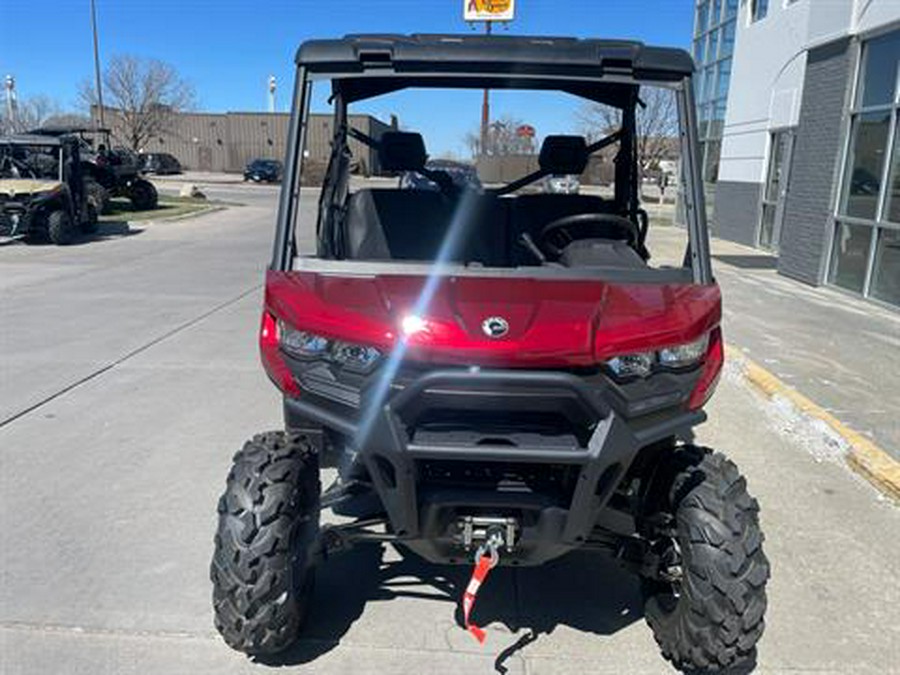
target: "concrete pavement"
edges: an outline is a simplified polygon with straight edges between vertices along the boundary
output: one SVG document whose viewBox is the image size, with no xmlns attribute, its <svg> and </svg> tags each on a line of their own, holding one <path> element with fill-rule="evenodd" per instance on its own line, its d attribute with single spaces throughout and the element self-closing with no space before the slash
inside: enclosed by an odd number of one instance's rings
<svg viewBox="0 0 900 675">
<path fill-rule="evenodd" d="M 603 559 L 579 554 L 538 570 L 502 570 L 488 581 L 475 616 L 490 629 L 487 648 L 482 649 L 458 626 L 454 611 L 466 570 L 431 567 L 387 549 L 359 549 L 321 569 L 311 630 L 279 664 L 257 664 L 227 649 L 212 629 L 207 572 L 218 497 L 233 453 L 247 435 L 280 425 L 280 401 L 258 365 L 255 344 L 262 274 L 271 242 L 273 205 L 237 208 L 178 223 L 149 225 L 140 234 L 69 248 L 15 246 L 0 248 L 0 450 L 0 674 L 253 673 L 269 671 L 331 673 L 670 673 L 643 622 L 636 581 Z M 759 502 L 773 571 L 767 632 L 761 645 L 759 672 L 890 673 L 900 664 L 900 512 L 821 449 L 821 435 L 747 389 L 734 372 L 728 372 L 710 409 L 710 422 L 698 430 L 699 441 L 725 450 L 742 467 Z"/>
<path fill-rule="evenodd" d="M 714 272 L 722 290 L 725 337 L 727 341 L 855 430 L 871 439 L 900 461 L 900 369 L 894 364 L 900 345 L 900 313 L 868 303 L 829 287 L 813 288 L 779 275 L 776 270 L 777 259 L 761 251 L 723 240 L 712 240 Z M 684 252 L 685 232 L 672 226 L 651 230 L 650 247 L 657 261 L 676 262 Z"/>
</svg>

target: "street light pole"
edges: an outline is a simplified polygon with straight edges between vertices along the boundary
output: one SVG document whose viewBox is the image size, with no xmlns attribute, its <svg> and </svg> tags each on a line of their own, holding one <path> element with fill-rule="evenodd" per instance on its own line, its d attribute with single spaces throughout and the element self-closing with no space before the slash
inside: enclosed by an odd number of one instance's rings
<svg viewBox="0 0 900 675">
<path fill-rule="evenodd" d="M 104 111 L 104 107 L 102 95 L 102 88 L 98 41 L 98 36 L 96 16 L 95 0 L 90 0 L 91 14 L 91 19 L 93 38 L 93 51 L 95 71 L 95 83 L 99 108 L 99 122 L 101 128 L 105 128 Z"/>
<path fill-rule="evenodd" d="M 481 154 L 486 155 L 488 133 L 488 129 L 490 121 L 490 112 L 489 89 L 485 88 L 483 94 L 482 116 L 481 123 Z M 492 31 L 492 21 L 485 21 L 486 35 L 491 35 Z"/>
</svg>

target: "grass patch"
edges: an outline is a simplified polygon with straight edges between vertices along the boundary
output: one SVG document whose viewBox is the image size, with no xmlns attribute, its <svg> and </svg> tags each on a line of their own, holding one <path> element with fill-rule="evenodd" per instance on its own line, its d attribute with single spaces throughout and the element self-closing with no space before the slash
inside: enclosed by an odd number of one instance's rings
<svg viewBox="0 0 900 675">
<path fill-rule="evenodd" d="M 207 200 L 184 197 L 166 197 L 160 198 L 157 208 L 151 210 L 139 211 L 134 210 L 130 201 L 123 199 L 112 199 L 109 204 L 109 212 L 100 216 L 100 222 L 119 221 L 125 220 L 133 222 L 162 219 L 188 215 L 204 210 L 216 204 Z"/>
</svg>

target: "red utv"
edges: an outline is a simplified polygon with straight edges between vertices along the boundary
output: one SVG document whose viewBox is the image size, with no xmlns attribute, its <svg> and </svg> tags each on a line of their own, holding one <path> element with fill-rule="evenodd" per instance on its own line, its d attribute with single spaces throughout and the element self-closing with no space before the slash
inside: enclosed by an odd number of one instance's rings
<svg viewBox="0 0 900 675">
<path fill-rule="evenodd" d="M 665 657 L 681 668 L 721 669 L 752 661 L 763 626 L 769 565 L 763 552 L 757 504 L 734 464 L 717 452 L 690 444 L 691 429 L 705 420 L 703 407 L 714 391 L 723 363 L 720 294 L 711 270 L 696 134 L 691 58 L 682 50 L 648 47 L 636 42 L 516 37 L 434 36 L 355 36 L 303 43 L 297 55 L 297 80 L 272 261 L 269 269 L 259 338 L 263 366 L 284 397 L 284 430 L 257 435 L 236 455 L 220 505 L 211 572 L 216 625 L 228 644 L 249 654 L 268 655 L 286 649 L 296 638 L 309 609 L 315 569 L 331 552 L 367 542 L 393 543 L 433 564 L 472 565 L 479 580 L 494 565 L 538 566 L 580 548 L 613 555 L 640 576 L 647 619 Z M 375 139 L 352 126 L 349 107 L 372 98 L 411 89 L 520 91 L 557 94 L 618 109 L 621 125 L 592 143 L 575 134 L 544 137 L 535 171 L 509 183 L 467 188 L 430 166 L 423 137 L 415 132 L 390 130 Z M 677 266 L 654 266 L 648 248 L 648 218 L 639 201 L 636 119 L 643 87 L 670 88 L 679 112 L 687 250 Z M 334 113 L 330 160 L 321 192 L 301 187 L 313 81 L 330 81 Z M 615 186 L 607 193 L 556 194 L 527 189 L 552 175 L 583 175 L 592 154 L 614 153 Z M 395 180 L 350 180 L 354 148 L 374 147 L 381 174 L 418 173 L 439 189 L 399 189 Z M 322 525 L 325 510 L 355 517 L 344 524 Z M 310 199 L 317 205 L 314 228 L 303 223 Z M 465 594 L 466 625 L 474 594 Z"/>
</svg>

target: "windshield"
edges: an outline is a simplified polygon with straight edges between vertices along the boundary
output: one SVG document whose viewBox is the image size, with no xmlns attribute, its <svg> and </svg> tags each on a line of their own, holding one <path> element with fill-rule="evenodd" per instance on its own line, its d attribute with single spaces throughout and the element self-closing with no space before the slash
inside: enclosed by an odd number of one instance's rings
<svg viewBox="0 0 900 675">
<path fill-rule="evenodd" d="M 17 143 L 7 144 L 0 143 L 0 178 L 17 179 L 62 180 L 62 168 L 60 159 L 62 150 L 59 145 L 21 144 Z"/>
<path fill-rule="evenodd" d="M 674 191 L 661 195 L 658 176 L 668 175 L 668 184 L 676 185 L 680 143 L 674 91 L 662 88 L 634 87 L 641 100 L 627 111 L 559 91 L 492 90 L 485 110 L 483 90 L 404 89 L 347 105 L 345 114 L 339 101 L 313 90 L 301 181 L 301 202 L 294 221 L 298 254 L 326 260 L 459 265 L 475 270 L 495 268 L 533 272 L 552 270 L 684 268 L 684 236 L 651 255 L 647 240 L 651 224 L 663 229 L 674 220 Z"/>
</svg>

